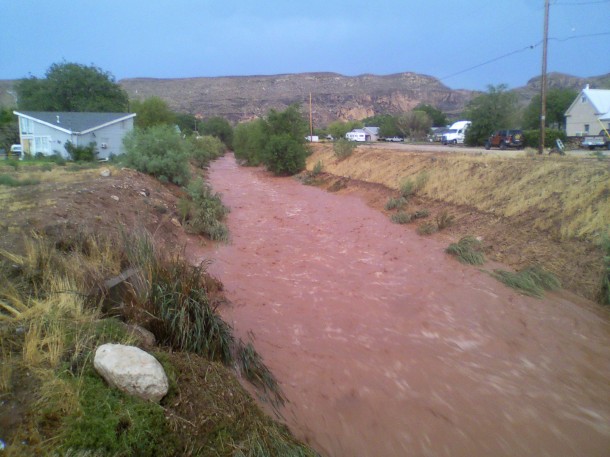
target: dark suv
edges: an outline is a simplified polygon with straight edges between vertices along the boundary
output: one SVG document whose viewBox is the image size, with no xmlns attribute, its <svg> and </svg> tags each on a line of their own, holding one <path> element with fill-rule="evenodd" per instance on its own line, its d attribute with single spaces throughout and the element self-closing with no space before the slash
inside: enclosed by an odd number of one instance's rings
<svg viewBox="0 0 610 457">
<path fill-rule="evenodd" d="M 524 141 L 523 134 L 522 130 L 498 130 L 493 133 L 485 143 L 485 149 L 489 149 L 492 147 L 498 147 L 503 150 L 508 149 L 506 148 L 511 147 L 520 149 L 524 147 Z"/>
</svg>

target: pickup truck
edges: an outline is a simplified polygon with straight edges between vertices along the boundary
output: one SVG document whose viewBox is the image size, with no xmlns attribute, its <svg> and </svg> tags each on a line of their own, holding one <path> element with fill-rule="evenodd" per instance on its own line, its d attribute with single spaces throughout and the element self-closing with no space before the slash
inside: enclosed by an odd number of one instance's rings
<svg viewBox="0 0 610 457">
<path fill-rule="evenodd" d="M 597 148 L 606 148 L 610 150 L 610 138 L 607 130 L 600 130 L 599 135 L 593 136 L 585 136 L 581 143 L 581 147 L 586 148 L 593 150 Z"/>
</svg>

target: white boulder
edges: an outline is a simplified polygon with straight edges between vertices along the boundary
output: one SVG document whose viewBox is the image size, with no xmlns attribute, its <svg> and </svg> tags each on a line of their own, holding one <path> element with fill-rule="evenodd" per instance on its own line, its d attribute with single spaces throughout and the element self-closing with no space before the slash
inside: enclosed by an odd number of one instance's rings
<svg viewBox="0 0 610 457">
<path fill-rule="evenodd" d="M 97 372 L 112 386 L 132 395 L 148 400 L 158 402 L 168 393 L 168 380 L 166 374 L 161 365 L 152 355 L 136 347 L 117 344 L 105 344 L 97 348 L 94 359 L 94 366 Z"/>
</svg>

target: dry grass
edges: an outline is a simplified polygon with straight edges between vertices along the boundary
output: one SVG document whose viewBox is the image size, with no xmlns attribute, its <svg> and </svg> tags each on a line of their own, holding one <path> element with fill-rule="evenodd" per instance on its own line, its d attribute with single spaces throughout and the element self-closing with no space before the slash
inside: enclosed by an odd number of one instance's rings
<svg viewBox="0 0 610 457">
<path fill-rule="evenodd" d="M 351 157 L 342 161 L 332 160 L 332 154 L 326 145 L 315 145 L 314 152 L 308 160 L 308 167 L 320 160 L 324 162 L 326 171 L 333 174 L 385 185 L 389 188 L 399 190 L 405 179 L 425 175 L 427 178 L 417 193 L 424 197 L 459 205 L 468 205 L 481 211 L 508 218 L 530 218 L 535 219 L 534 228 L 550 232 L 554 236 L 564 239 L 577 238 L 593 239 L 602 234 L 610 232 L 610 170 L 607 163 L 589 159 L 557 156 L 528 157 L 522 153 L 510 157 L 492 154 L 478 155 L 467 154 L 435 155 L 382 150 L 373 148 L 358 148 Z M 543 216 L 533 218 L 532 213 Z"/>
</svg>

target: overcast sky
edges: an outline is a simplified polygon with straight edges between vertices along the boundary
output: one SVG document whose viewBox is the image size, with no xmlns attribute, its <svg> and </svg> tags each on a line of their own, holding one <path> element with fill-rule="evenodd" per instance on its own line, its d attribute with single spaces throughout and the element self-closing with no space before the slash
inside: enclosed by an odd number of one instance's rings
<svg viewBox="0 0 610 457">
<path fill-rule="evenodd" d="M 382 75 L 403 72 L 415 72 L 437 77 L 450 88 L 485 89 L 488 84 L 506 83 L 511 88 L 522 86 L 541 72 L 544 0 L 340 0 L 95 0 L 0 0 L 0 79 L 15 79 L 31 75 L 41 77 L 52 63 L 65 61 L 97 65 L 119 79 L 133 77 L 173 78 L 208 76 L 253 75 L 329 71 L 351 76 L 366 73 Z M 595 76 L 610 73 L 610 0 L 551 0 L 548 70 L 580 76 Z M 493 63 L 477 66 L 495 59 Z"/>
</svg>

